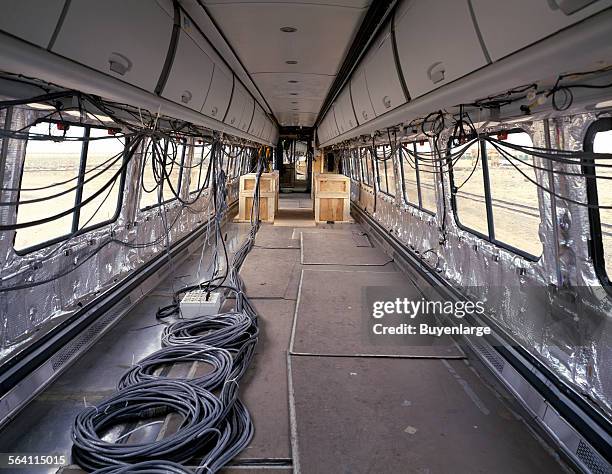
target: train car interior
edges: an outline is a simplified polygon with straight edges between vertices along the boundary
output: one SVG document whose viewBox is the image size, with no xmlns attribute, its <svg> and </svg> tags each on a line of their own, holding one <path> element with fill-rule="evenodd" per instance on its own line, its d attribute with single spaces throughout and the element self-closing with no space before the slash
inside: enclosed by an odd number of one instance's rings
<svg viewBox="0 0 612 474">
<path fill-rule="evenodd" d="M 341 474 L 612 473 L 612 0 L 0 0 L 0 473 Z"/>
</svg>

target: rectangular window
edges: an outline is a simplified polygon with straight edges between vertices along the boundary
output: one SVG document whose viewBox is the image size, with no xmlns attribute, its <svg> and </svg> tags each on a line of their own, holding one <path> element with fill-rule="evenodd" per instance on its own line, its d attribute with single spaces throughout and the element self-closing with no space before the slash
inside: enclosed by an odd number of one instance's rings
<svg viewBox="0 0 612 474">
<path fill-rule="evenodd" d="M 237 147 L 233 146 L 229 149 L 228 163 L 227 176 L 229 181 L 233 178 L 234 174 L 234 170 L 235 164 L 239 154 L 239 151 Z"/>
<path fill-rule="evenodd" d="M 250 148 L 244 147 L 239 166 L 239 172 L 238 176 L 241 176 L 246 173 L 246 171 L 250 154 Z"/>
<path fill-rule="evenodd" d="M 183 141 L 163 139 L 164 140 L 149 140 L 146 145 L 141 176 L 141 186 L 140 209 L 144 210 L 173 200 L 180 196 L 182 171 L 186 148 Z"/>
<path fill-rule="evenodd" d="M 595 268 L 601 281 L 606 285 L 610 285 L 610 275 L 612 275 L 612 208 L 612 187 L 611 183 L 612 177 L 612 161 L 606 155 L 589 160 L 583 167 L 586 174 L 595 178 L 587 180 L 587 190 L 589 204 L 602 207 L 594 207 L 589 210 L 593 251 L 592 251 Z M 612 118 L 600 118 L 592 124 L 587 131 L 585 142 L 585 151 L 597 154 L 612 154 Z"/>
<path fill-rule="evenodd" d="M 483 236 L 488 236 L 488 226 L 486 196 L 483 167 L 484 160 L 482 150 L 483 145 L 480 141 L 476 141 L 466 149 L 459 158 L 453 161 L 452 169 L 453 175 L 453 194 L 457 219 L 460 225 Z M 451 148 L 451 154 L 459 153 L 466 145 Z"/>
<path fill-rule="evenodd" d="M 249 148 L 247 151 L 247 156 L 246 154 L 244 165 L 243 174 L 247 174 L 251 172 L 252 170 L 252 163 L 256 162 L 257 160 L 257 149 L 253 148 Z"/>
<path fill-rule="evenodd" d="M 125 145 L 124 138 L 109 136 L 106 128 L 102 129 L 88 125 L 82 126 L 44 122 L 40 122 L 29 128 L 29 134 L 54 137 L 49 139 L 27 140 L 19 194 L 19 202 L 37 200 L 41 201 L 19 204 L 17 211 L 17 224 L 39 220 L 68 211 L 67 215 L 49 222 L 17 230 L 15 234 L 14 247 L 17 252 L 24 252 L 52 244 L 73 234 L 104 225 L 116 219 L 119 211 L 123 173 L 116 175 L 123 165 Z M 95 198 L 79 210 L 78 206 L 102 188 L 107 183 L 111 184 Z"/>
<path fill-rule="evenodd" d="M 244 150 L 240 147 L 236 146 L 238 147 L 235 147 L 235 158 L 233 162 L 232 170 L 231 175 L 232 180 L 235 179 L 238 175 L 239 163 L 242 158 Z"/>
<path fill-rule="evenodd" d="M 521 250 L 533 256 L 539 256 L 542 252 L 542 244 L 539 237 L 540 216 L 539 209 L 538 189 L 536 185 L 536 176 L 532 157 L 528 154 L 494 142 L 486 142 L 486 155 L 489 178 L 491 185 L 491 203 L 495 240 Z M 524 147 L 534 147 L 530 136 L 524 132 L 515 132 L 507 135 L 501 142 Z"/>
<path fill-rule="evenodd" d="M 436 187 L 437 166 L 435 164 L 437 158 L 432 153 L 429 141 L 422 141 L 415 144 L 415 150 L 418 157 L 419 167 L 419 175 L 421 199 L 421 208 L 435 214 L 437 208 L 437 204 L 435 191 Z"/>
<path fill-rule="evenodd" d="M 344 151 L 343 150 L 342 159 L 342 169 L 343 175 L 350 178 L 352 173 L 352 171 L 350 166 L 350 162 L 349 155 Z"/>
<path fill-rule="evenodd" d="M 140 209 L 143 210 L 158 205 L 161 201 L 161 196 L 158 194 L 161 190 L 158 184 L 154 170 L 158 168 L 160 160 L 159 156 L 163 150 L 163 142 L 159 141 L 147 140 L 144 149 L 141 172 L 140 186 L 141 190 L 140 201 Z"/>
<path fill-rule="evenodd" d="M 379 190 L 385 194 L 393 196 L 395 193 L 395 187 L 393 165 L 393 158 L 390 145 L 382 145 L 375 148 L 376 154 L 377 176 L 378 186 Z"/>
<path fill-rule="evenodd" d="M 203 142 L 201 143 L 196 143 L 192 148 L 193 157 L 191 161 L 189 191 L 191 193 L 195 193 L 208 186 L 208 176 L 211 153 L 211 145 Z"/>
<path fill-rule="evenodd" d="M 361 176 L 361 180 L 364 184 L 369 185 L 369 181 L 368 168 L 366 165 L 366 154 L 364 148 L 359 148 L 358 151 L 360 164 Z"/>
<path fill-rule="evenodd" d="M 525 257 L 535 260 L 542 253 L 542 245 L 539 236 L 540 213 L 533 159 L 529 154 L 507 146 L 533 147 L 531 139 L 527 133 L 521 131 L 501 132 L 497 138 L 493 136 L 482 138 L 470 145 L 460 157 L 452 158 L 451 170 L 452 200 L 457 221 L 460 226 L 496 244 L 508 248 Z M 457 153 L 468 145 L 460 145 L 451 149 L 451 153 Z"/>
<path fill-rule="evenodd" d="M 352 178 L 357 181 L 361 181 L 360 172 L 360 164 L 358 154 L 358 150 L 356 149 L 350 149 L 351 170 L 352 174 Z"/>
<path fill-rule="evenodd" d="M 118 157 L 122 155 L 126 147 L 125 138 L 108 139 L 108 131 L 104 129 L 91 128 L 89 134 L 90 138 L 87 149 L 85 176 L 82 198 L 81 200 L 85 200 L 94 194 L 118 173 L 123 163 L 123 159 L 117 159 L 109 166 L 103 166 L 109 157 Z M 95 226 L 115 219 L 118 212 L 118 204 L 121 192 L 121 179 L 115 179 L 111 187 L 106 190 L 80 209 L 79 222 L 79 228 Z"/>
<path fill-rule="evenodd" d="M 245 147 L 240 147 L 239 150 L 240 150 L 239 155 L 236 161 L 235 179 L 236 178 L 237 178 L 243 174 L 244 164 L 247 158 L 248 152 L 249 149 Z"/>
<path fill-rule="evenodd" d="M 231 146 L 225 145 L 223 148 L 221 168 L 224 171 L 227 178 L 229 181 L 229 172 L 231 163 L 233 160 L 233 151 Z"/>
<path fill-rule="evenodd" d="M 233 147 L 229 146 L 228 145 L 225 149 L 225 153 L 223 159 L 223 169 L 226 175 L 226 180 L 227 178 L 228 182 L 231 176 L 231 169 L 234 159 L 234 152 Z"/>
<path fill-rule="evenodd" d="M 426 212 L 434 215 L 436 211 L 435 178 L 436 174 L 435 157 L 432 156 L 430 146 L 428 141 L 421 141 L 402 144 L 399 151 L 400 155 L 400 165 L 402 173 L 404 198 L 405 202 Z"/>
<path fill-rule="evenodd" d="M 413 153 L 411 154 L 406 152 L 404 148 L 410 148 L 414 153 L 414 143 L 401 144 L 401 157 L 400 164 L 402 169 L 404 198 L 405 202 L 416 207 L 421 207 L 419 193 L 418 170 L 417 172 L 418 162 Z"/>
<path fill-rule="evenodd" d="M 245 147 L 241 161 L 239 175 L 240 176 L 248 172 L 249 165 L 252 152 L 251 148 L 247 147 Z"/>
<path fill-rule="evenodd" d="M 169 202 L 175 199 L 180 195 L 182 175 L 182 171 L 185 155 L 186 147 L 183 141 L 168 141 L 166 146 L 165 167 L 167 173 L 166 178 L 163 182 L 162 191 L 162 200 L 165 202 Z"/>
<path fill-rule="evenodd" d="M 372 187 L 373 183 L 374 174 L 371 155 L 370 150 L 367 146 L 363 148 L 359 149 L 361 166 L 362 178 L 362 182 L 368 186 Z"/>
</svg>

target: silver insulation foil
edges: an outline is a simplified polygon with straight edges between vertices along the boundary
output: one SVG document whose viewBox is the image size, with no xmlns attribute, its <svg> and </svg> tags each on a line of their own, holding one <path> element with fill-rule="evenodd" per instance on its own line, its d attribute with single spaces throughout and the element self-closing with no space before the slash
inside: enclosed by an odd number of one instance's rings
<svg viewBox="0 0 612 474">
<path fill-rule="evenodd" d="M 396 198 L 377 192 L 376 211 L 372 212 L 371 188 L 353 182 L 351 196 L 385 228 L 396 236 L 422 260 L 423 264 L 462 290 L 467 296 L 484 302 L 489 316 L 509 337 L 512 343 L 525 349 L 564 382 L 593 402 L 608 415 L 612 415 L 612 298 L 602 286 L 595 272 L 589 253 L 590 226 L 587 208 L 552 196 L 546 190 L 538 189 L 540 216 L 539 236 L 544 251 L 537 261 L 531 261 L 459 227 L 452 210 L 450 181 L 446 173 L 436 179 L 438 208 L 436 215 L 432 216 L 403 202 L 400 180 L 396 180 Z M 503 124 L 483 124 L 478 128 L 481 133 L 520 128 L 529 134 L 535 147 L 578 151 L 582 150 L 586 129 L 597 117 L 592 113 L 562 118 Z M 582 176 L 569 176 L 553 173 L 561 169 L 581 174 L 581 166 L 555 163 L 536 156 L 534 164 L 542 170 L 535 170 L 536 180 L 541 187 L 579 202 L 586 203 L 586 179 Z M 440 143 L 446 143 L 453 131 L 449 128 L 441 134 Z M 395 168 L 396 176 L 401 176 L 396 158 Z M 412 136 L 409 141 L 422 140 L 423 136 Z M 443 223 L 447 240 L 441 239 Z"/>
<path fill-rule="evenodd" d="M 588 249 L 589 221 L 587 208 L 556 198 L 540 189 L 540 238 L 544 251 L 537 261 L 530 261 L 458 227 L 452 211 L 450 182 L 445 174 L 436 180 L 437 214 L 433 216 L 405 203 L 403 199 L 400 179 L 395 180 L 395 197 L 378 192 L 375 200 L 372 188 L 352 181 L 351 198 L 418 255 L 424 264 L 464 291 L 465 295 L 485 301 L 490 318 L 516 343 L 528 351 L 563 381 L 595 403 L 605 412 L 612 414 L 612 301 L 595 273 Z M 145 211 L 138 210 L 141 153 L 132 162 L 128 170 L 121 214 L 115 223 L 42 250 L 19 257 L 12 249 L 14 232 L 0 233 L 0 278 L 4 284 L 21 284 L 45 279 L 66 272 L 65 276 L 30 289 L 0 293 L 0 359 L 47 330 L 164 250 L 169 242 L 175 242 L 201 225 L 212 213 L 210 198 L 206 192 L 188 209 L 176 202 Z M 484 124 L 480 128 L 481 133 L 520 127 L 531 136 L 534 146 L 555 148 L 567 150 L 582 150 L 586 129 L 598 117 L 588 114 L 515 124 Z M 535 172 L 538 184 L 577 201 L 586 203 L 586 182 L 582 176 L 563 176 L 552 171 L 571 168 L 537 158 L 534 163 L 543 169 Z M 24 141 L 8 140 L 2 185 L 4 189 L 18 187 L 25 150 Z M 16 107 L 13 111 L 12 129 L 19 129 L 43 112 Z M 16 213 L 4 210 L 0 214 L 1 222 L 14 222 Z M 229 202 L 237 199 L 238 187 L 236 181 L 229 186 Z M 73 269 L 99 246 L 104 248 L 80 267 Z M 16 200 L 15 192 L 3 192 L 2 200 Z M 447 129 L 440 138 L 445 144 L 452 131 Z M 397 159 L 394 165 L 396 178 L 402 174 Z M 573 166 L 571 170 L 580 174 L 580 167 Z M 0 114 L 0 125 L 4 127 L 4 116 Z M 111 238 L 123 243 L 112 242 L 104 245 Z M 444 226 L 446 239 L 441 239 Z M 422 140 L 423 136 L 407 138 Z"/>
<path fill-rule="evenodd" d="M 104 291 L 117 284 L 130 273 L 164 251 L 168 245 L 177 241 L 205 223 L 212 214 L 210 194 L 206 189 L 193 205 L 185 207 L 176 201 L 145 211 L 139 211 L 142 147 L 128 167 L 120 215 L 114 223 L 37 251 L 21 256 L 13 251 L 14 232 L 0 232 L 0 278 L 4 286 L 15 286 L 48 279 L 53 281 L 25 289 L 0 293 L 0 360 L 57 324 Z M 25 141 L 10 139 L 5 159 L 2 189 L 18 188 L 25 154 Z M 17 130 L 49 113 L 25 108 L 13 108 L 12 129 Z M 4 207 L 0 218 L 3 223 L 13 223 L 16 219 L 15 208 Z M 229 203 L 237 199 L 238 185 L 236 180 L 229 185 Z M 2 196 L 3 201 L 17 200 L 16 192 L 3 191 Z M 183 173 L 183 198 L 187 199 L 188 173 Z M 4 116 L 0 116 L 0 126 L 4 126 Z M 54 279 L 57 274 L 65 276 Z"/>
</svg>

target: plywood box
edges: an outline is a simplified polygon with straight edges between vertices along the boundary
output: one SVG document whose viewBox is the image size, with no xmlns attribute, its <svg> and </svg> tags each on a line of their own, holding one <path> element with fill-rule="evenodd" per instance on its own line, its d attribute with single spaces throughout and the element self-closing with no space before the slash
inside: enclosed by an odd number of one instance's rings
<svg viewBox="0 0 612 474">
<path fill-rule="evenodd" d="M 275 177 L 276 183 L 276 192 L 275 211 L 278 212 L 279 206 L 280 183 L 280 172 L 277 170 L 275 170 L 270 173 Z"/>
<path fill-rule="evenodd" d="M 260 190 L 259 197 L 259 214 L 261 222 L 273 223 L 278 206 L 278 190 L 279 180 L 278 173 L 262 173 L 259 186 Z M 257 177 L 255 173 L 251 173 L 240 176 L 239 209 L 237 221 L 242 222 L 250 222 Z"/>
<path fill-rule="evenodd" d="M 344 175 L 324 173 L 326 174 L 317 174 L 314 179 L 315 184 L 314 191 L 315 220 L 317 223 L 330 221 L 337 222 L 350 222 L 350 179 Z"/>
</svg>

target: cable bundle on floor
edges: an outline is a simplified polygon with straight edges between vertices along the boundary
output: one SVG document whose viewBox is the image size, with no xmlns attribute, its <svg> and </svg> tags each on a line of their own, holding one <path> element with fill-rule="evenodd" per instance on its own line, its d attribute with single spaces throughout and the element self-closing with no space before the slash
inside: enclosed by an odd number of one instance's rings
<svg viewBox="0 0 612 474">
<path fill-rule="evenodd" d="M 185 344 L 201 344 L 228 349 L 238 349 L 251 338 L 257 337 L 258 329 L 253 326 L 251 318 L 243 313 L 229 312 L 211 316 L 178 321 L 166 327 L 162 335 L 162 346 L 175 346 Z"/>
<path fill-rule="evenodd" d="M 163 375 L 156 375 L 155 372 L 162 367 L 178 362 L 200 362 L 213 367 L 212 371 L 199 377 L 180 379 L 197 385 L 208 390 L 213 390 L 225 382 L 232 370 L 233 364 L 232 356 L 227 350 L 210 346 L 203 346 L 199 344 L 183 344 L 185 345 L 165 347 L 148 356 L 141 360 L 124 374 L 118 384 L 119 390 L 146 381 L 151 381 L 163 379 Z"/>
<path fill-rule="evenodd" d="M 220 229 L 223 215 L 227 208 L 225 192 L 216 192 L 218 179 L 225 186 L 223 172 L 213 173 L 215 244 L 212 276 L 207 281 L 178 290 L 174 296 L 174 304 L 164 308 L 163 318 L 177 313 L 178 296 L 192 289 L 225 291 L 235 296 L 235 309 L 218 314 L 177 321 L 167 326 L 162 333 L 162 348 L 138 362 L 124 374 L 119 382 L 117 393 L 95 407 L 89 407 L 77 416 L 73 430 L 73 459 L 87 470 L 98 469 L 99 474 L 120 474 L 129 472 L 168 473 L 190 473 L 184 465 L 196 465 L 195 474 L 208 474 L 217 472 L 248 445 L 255 431 L 248 411 L 239 398 L 239 381 L 252 361 L 259 332 L 256 312 L 244 291 L 244 284 L 239 275 L 240 268 L 254 244 L 259 225 L 259 179 L 263 170 L 263 162 L 260 158 L 258 165 L 251 227 L 245 240 L 230 261 Z M 151 424 L 162 423 L 150 419 L 176 413 L 183 418 L 176 432 L 152 442 L 132 443 L 127 441 L 132 433 Z M 173 379 L 164 374 L 163 368 L 178 362 L 204 363 L 214 369 L 205 375 L 193 378 Z M 142 423 L 112 442 L 103 440 L 103 433 L 118 425 L 127 423 Z M 216 261 L 221 256 L 225 258 L 225 275 Z M 217 168 L 218 155 L 213 157 L 212 167 Z M 223 253 L 218 252 L 216 244 L 222 241 Z"/>
<path fill-rule="evenodd" d="M 146 461 L 140 463 L 129 465 L 108 467 L 97 470 L 95 474 L 177 474 L 193 474 L 192 471 L 188 470 L 182 465 L 168 461 Z"/>
<path fill-rule="evenodd" d="M 144 461 L 161 460 L 183 463 L 188 462 L 207 445 L 220 443 L 218 427 L 226 409 L 220 399 L 210 392 L 194 384 L 175 380 L 158 380 L 139 383 L 120 391 L 97 406 L 89 407 L 77 415 L 73 432 L 73 457 L 78 464 L 89 470 L 106 467 L 113 464 L 136 464 Z M 99 434 L 122 423 L 143 421 L 171 413 L 180 414 L 183 420 L 177 431 L 162 439 L 150 442 L 125 444 L 117 442 L 109 442 L 102 439 Z"/>
</svg>

